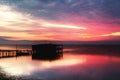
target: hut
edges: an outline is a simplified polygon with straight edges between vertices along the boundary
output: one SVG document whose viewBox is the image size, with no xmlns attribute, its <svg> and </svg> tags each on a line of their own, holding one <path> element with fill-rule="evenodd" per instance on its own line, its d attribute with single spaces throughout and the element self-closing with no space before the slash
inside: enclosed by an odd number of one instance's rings
<svg viewBox="0 0 120 80">
<path fill-rule="evenodd" d="M 56 59 L 62 56 L 63 50 L 63 49 L 62 45 L 52 44 L 39 44 L 35 45 L 32 45 L 32 49 L 33 53 L 32 55 L 32 59 Z"/>
</svg>

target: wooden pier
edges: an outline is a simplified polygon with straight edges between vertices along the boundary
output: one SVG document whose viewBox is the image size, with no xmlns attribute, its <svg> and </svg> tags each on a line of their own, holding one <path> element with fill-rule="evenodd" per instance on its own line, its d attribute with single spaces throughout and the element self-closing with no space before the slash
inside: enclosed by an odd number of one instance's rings
<svg viewBox="0 0 120 80">
<path fill-rule="evenodd" d="M 17 49 L 17 45 L 15 50 L 1 50 L 0 48 L 0 58 L 17 57 L 20 56 L 26 56 L 31 55 L 32 57 L 32 59 L 44 59 L 49 60 L 47 59 L 52 60 L 57 59 L 63 56 L 63 46 L 62 45 L 47 43 L 49 44 L 40 44 L 32 45 L 32 50 L 21 50 Z"/>
<path fill-rule="evenodd" d="M 23 56 L 32 55 L 32 50 L 0 50 L 0 58 L 5 58 L 12 57 Z"/>
</svg>

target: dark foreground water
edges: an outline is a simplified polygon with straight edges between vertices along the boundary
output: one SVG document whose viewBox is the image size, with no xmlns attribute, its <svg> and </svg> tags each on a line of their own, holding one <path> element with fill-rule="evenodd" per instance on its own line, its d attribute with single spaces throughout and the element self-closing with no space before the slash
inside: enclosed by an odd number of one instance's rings
<svg viewBox="0 0 120 80">
<path fill-rule="evenodd" d="M 33 80 L 31 79 L 38 80 L 120 80 L 120 60 L 119 53 L 120 53 L 119 49 L 115 50 L 117 49 L 110 50 L 113 48 L 107 48 L 109 49 L 102 47 L 71 47 L 69 48 L 64 48 L 64 54 L 62 58 L 57 60 L 51 61 L 37 60 L 33 60 L 32 61 L 31 56 L 27 56 L 10 58 L 1 58 L 0 61 L 0 66 L 6 73 L 7 74 L 16 76 L 20 77 L 19 76 L 25 79 L 28 79 Z M 113 55 L 116 54 L 118 55 Z M 110 52 L 110 56 L 109 54 Z"/>
</svg>

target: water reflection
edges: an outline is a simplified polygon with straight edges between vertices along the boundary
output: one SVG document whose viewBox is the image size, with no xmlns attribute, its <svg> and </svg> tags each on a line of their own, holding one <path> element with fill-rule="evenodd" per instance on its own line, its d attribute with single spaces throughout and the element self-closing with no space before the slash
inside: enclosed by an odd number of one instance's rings
<svg viewBox="0 0 120 80">
<path fill-rule="evenodd" d="M 64 66 L 70 66 L 78 64 L 82 63 L 81 64 L 85 62 L 85 58 L 84 58 L 80 56 L 79 57 L 74 55 L 75 56 L 71 55 L 64 55 L 64 58 L 58 60 L 52 61 L 35 60 L 31 60 L 31 56 L 23 57 L 14 58 L 0 59 L 0 63 L 1 61 L 0 65 L 4 70 L 12 75 L 30 75 L 32 73 L 36 71 L 43 71 L 47 69 L 59 67 Z"/>
<path fill-rule="evenodd" d="M 69 79 L 70 80 L 78 79 L 76 80 L 78 80 L 82 78 L 86 78 L 86 75 L 89 78 L 93 79 L 95 78 L 97 80 L 101 80 L 101 78 L 108 74 L 120 74 L 120 68 L 119 70 L 120 64 L 120 58 L 114 57 L 104 56 L 100 56 L 84 55 L 74 54 L 76 55 L 70 54 L 65 54 L 63 58 L 64 59 L 61 59 L 53 61 L 47 61 L 35 60 L 31 60 L 31 56 L 24 57 L 12 58 L 4 59 L 0 59 L 0 65 L 4 70 L 5 71 L 10 74 L 13 75 L 19 76 L 20 75 L 29 76 L 29 79 L 32 75 L 32 77 L 36 78 L 47 78 L 44 80 L 50 79 L 48 80 L 52 79 L 51 80 L 58 77 L 63 78 L 62 80 L 66 77 L 66 79 L 64 80 L 68 80 L 68 79 L 68 78 L 72 76 L 75 79 Z M 52 76 L 51 74 L 52 72 Z M 99 77 L 100 79 L 98 79 Z M 59 80 L 58 78 L 57 80 Z"/>
<path fill-rule="evenodd" d="M 120 80 L 120 76 L 119 78 L 120 72 L 120 57 L 104 55 L 96 55 L 88 54 L 87 55 L 80 53 L 82 54 L 77 54 L 75 50 L 75 52 L 71 51 L 71 53 L 66 53 L 62 56 L 64 57 L 57 60 L 51 61 L 36 60 L 32 60 L 31 56 L 17 57 L 14 58 L 0 59 L 0 65 L 3 69 L 5 71 L 11 75 L 22 76 L 28 78 L 32 78 L 46 80 Z M 67 50 L 69 50 L 68 48 Z"/>
</svg>

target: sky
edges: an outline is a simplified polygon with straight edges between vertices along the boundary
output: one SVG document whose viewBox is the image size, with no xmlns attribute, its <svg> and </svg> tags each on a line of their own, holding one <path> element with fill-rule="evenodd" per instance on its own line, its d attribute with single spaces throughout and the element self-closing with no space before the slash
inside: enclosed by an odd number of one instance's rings
<svg viewBox="0 0 120 80">
<path fill-rule="evenodd" d="M 106 40 L 113 41 L 120 40 L 120 0 L 0 0 L 0 40 L 49 40 L 68 41 L 101 41 Z"/>
</svg>

